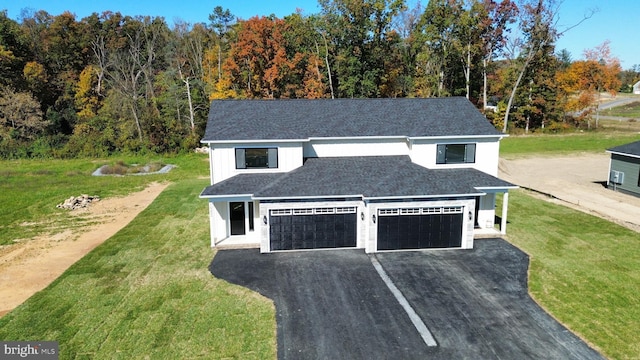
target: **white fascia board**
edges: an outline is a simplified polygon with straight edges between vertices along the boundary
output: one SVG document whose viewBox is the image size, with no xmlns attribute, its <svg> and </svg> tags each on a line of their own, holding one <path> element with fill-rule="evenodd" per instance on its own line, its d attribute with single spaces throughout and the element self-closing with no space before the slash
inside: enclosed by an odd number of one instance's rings
<svg viewBox="0 0 640 360">
<path fill-rule="evenodd" d="M 243 144 L 241 145 L 250 144 L 259 144 L 282 143 L 289 143 L 304 142 L 308 140 L 302 139 L 263 139 L 261 140 L 201 140 L 201 143 L 212 145 L 219 144 Z"/>
<path fill-rule="evenodd" d="M 202 195 L 203 194 L 199 195 L 200 200 L 201 199 L 207 199 L 217 201 L 226 201 L 247 200 L 251 200 L 253 199 L 252 194 L 245 194 L 223 195 Z"/>
<path fill-rule="evenodd" d="M 606 152 L 613 154 L 614 154 L 622 156 L 630 157 L 635 158 L 640 158 L 640 155 L 637 155 L 625 153 L 614 151 L 606 150 Z"/>
<path fill-rule="evenodd" d="M 452 194 L 432 195 L 426 196 L 422 195 L 418 196 L 394 196 L 372 197 L 365 197 L 364 199 L 368 201 L 375 200 L 399 200 L 411 198 L 412 199 L 417 199 L 421 198 L 428 199 L 447 198 L 468 197 L 483 196 L 488 194 L 484 192 L 477 192 L 479 193 L 459 194 Z"/>
<path fill-rule="evenodd" d="M 406 140 L 410 138 L 407 136 L 402 136 L 398 135 L 396 136 L 362 136 L 340 137 L 311 137 L 306 140 L 311 141 L 319 141 L 326 140 L 330 141 L 337 140 L 375 140 L 377 139 L 381 140 L 396 139 L 401 139 Z"/>
<path fill-rule="evenodd" d="M 351 137 L 311 137 L 304 139 L 271 139 L 249 140 L 201 140 L 200 143 L 213 144 L 228 144 L 232 143 L 247 144 L 257 144 L 279 142 L 300 142 L 317 141 L 324 140 L 328 141 L 339 140 L 372 140 L 379 139 L 383 140 L 388 139 L 401 139 L 405 140 L 410 137 L 404 136 L 353 136 Z"/>
<path fill-rule="evenodd" d="M 498 135 L 467 135 L 445 136 L 421 136 L 417 137 L 407 136 L 364 136 L 342 137 L 311 137 L 304 139 L 270 139 L 248 140 L 236 139 L 238 140 L 201 140 L 200 142 L 204 144 L 257 144 L 279 142 L 283 143 L 292 142 L 302 142 L 326 140 L 328 141 L 337 140 L 373 140 L 377 139 L 384 140 L 393 139 L 416 140 L 426 140 L 430 139 L 435 140 L 453 140 L 457 139 L 492 138 L 501 139 L 510 136 L 507 134 L 500 134 Z"/>
<path fill-rule="evenodd" d="M 358 195 L 334 195 L 312 196 L 305 196 L 283 197 L 253 197 L 254 200 L 272 201 L 283 200 L 317 200 L 326 199 L 343 198 L 347 199 L 348 198 L 365 198 L 360 194 Z"/>
<path fill-rule="evenodd" d="M 477 187 L 475 188 L 481 191 L 494 192 L 500 192 L 507 191 L 511 189 L 517 189 L 520 187 L 516 185 L 512 185 L 514 186 L 493 187 Z"/>
<path fill-rule="evenodd" d="M 445 136 L 428 136 L 410 137 L 411 140 L 451 140 L 472 139 L 488 139 L 495 138 L 499 140 L 510 135 L 505 134 L 499 134 L 497 135 L 467 135 Z"/>
</svg>

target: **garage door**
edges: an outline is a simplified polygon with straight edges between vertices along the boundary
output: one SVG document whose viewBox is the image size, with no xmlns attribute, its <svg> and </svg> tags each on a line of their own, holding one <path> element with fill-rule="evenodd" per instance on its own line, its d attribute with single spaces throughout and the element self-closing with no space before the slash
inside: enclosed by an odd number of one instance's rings
<svg viewBox="0 0 640 360">
<path fill-rule="evenodd" d="M 270 222 L 269 229 L 271 250 L 284 250 L 307 249 L 352 247 L 356 247 L 357 231 L 356 207 L 341 207 L 336 208 L 294 209 L 284 209 L 270 210 Z"/>
<path fill-rule="evenodd" d="M 461 247 L 463 219 L 463 207 L 434 207 L 430 208 L 390 209 L 379 209 L 378 211 L 377 250 L 383 250 L 437 248 L 450 248 Z"/>
</svg>

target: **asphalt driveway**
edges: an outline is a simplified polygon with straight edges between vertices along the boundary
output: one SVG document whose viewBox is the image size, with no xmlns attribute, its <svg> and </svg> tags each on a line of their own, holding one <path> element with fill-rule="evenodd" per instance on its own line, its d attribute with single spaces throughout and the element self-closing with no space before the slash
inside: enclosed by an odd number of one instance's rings
<svg viewBox="0 0 640 360">
<path fill-rule="evenodd" d="M 420 252 L 389 252 L 375 255 L 388 277 L 429 330 L 436 342 L 437 346 L 428 346 L 405 310 L 373 266 L 372 259 L 361 250 L 334 250 L 262 254 L 256 249 L 220 250 L 213 260 L 209 268 L 214 276 L 251 289 L 273 299 L 276 307 L 278 359 L 556 359 L 603 359 L 600 355 L 539 308 L 528 295 L 526 282 L 528 257 L 502 239 L 477 240 L 474 250 L 444 250 Z"/>
</svg>

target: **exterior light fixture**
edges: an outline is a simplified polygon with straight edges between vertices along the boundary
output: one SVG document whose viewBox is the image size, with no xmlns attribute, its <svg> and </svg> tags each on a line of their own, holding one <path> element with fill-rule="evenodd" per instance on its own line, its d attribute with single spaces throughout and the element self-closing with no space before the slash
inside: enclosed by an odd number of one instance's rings
<svg viewBox="0 0 640 360">
<path fill-rule="evenodd" d="M 268 221 L 266 215 L 264 216 L 263 217 L 263 222 L 266 226 Z"/>
<path fill-rule="evenodd" d="M 473 218 L 473 215 L 471 211 L 469 211 L 468 216 L 470 222 Z"/>
<path fill-rule="evenodd" d="M 365 219 L 365 215 L 364 212 L 361 212 L 361 220 L 364 220 Z"/>
<path fill-rule="evenodd" d="M 372 215 L 372 219 L 373 223 L 376 223 L 376 215 L 374 215 L 376 214 Z"/>
</svg>

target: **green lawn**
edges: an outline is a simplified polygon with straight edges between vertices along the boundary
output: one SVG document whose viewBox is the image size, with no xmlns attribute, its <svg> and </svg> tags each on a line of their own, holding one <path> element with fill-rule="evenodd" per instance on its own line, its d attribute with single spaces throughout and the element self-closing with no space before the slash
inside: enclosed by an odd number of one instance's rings
<svg viewBox="0 0 640 360">
<path fill-rule="evenodd" d="M 514 157 L 534 155 L 534 156 L 547 155 L 569 154 L 580 152 L 588 152 L 605 153 L 605 149 L 635 141 L 640 140 L 640 134 L 631 132 L 588 132 L 564 135 L 536 135 L 510 136 L 501 140 L 500 149 L 501 156 Z"/>
<path fill-rule="evenodd" d="M 205 155 L 193 155 L 170 158 L 145 159 L 141 158 L 123 158 L 103 160 L 87 159 L 61 160 L 50 159 L 44 160 L 28 160 L 0 161 L 0 225 L 0 245 L 8 244 L 21 239 L 27 239 L 39 234 L 63 232 L 66 228 L 76 228 L 90 223 L 90 219 L 79 217 L 69 217 L 67 213 L 56 208 L 57 204 L 72 196 L 78 196 L 82 194 L 97 195 L 103 198 L 113 196 L 124 195 L 144 188 L 146 184 L 155 181 L 177 181 L 183 179 L 208 176 L 208 168 Z M 122 177 L 108 176 L 97 177 L 90 174 L 104 164 L 114 164 L 120 160 L 130 164 L 138 163 L 161 162 L 178 166 L 167 174 Z"/>
<path fill-rule="evenodd" d="M 508 240 L 530 255 L 529 289 L 533 297 L 555 317 L 611 359 L 636 359 L 640 353 L 640 344 L 637 333 L 640 328 L 640 244 L 640 237 L 638 233 L 602 219 L 530 196 L 522 190 L 512 191 L 509 200 L 509 215 Z"/>
<path fill-rule="evenodd" d="M 106 197 L 124 194 L 141 188 L 150 181 L 171 181 L 172 185 L 129 225 L 74 265 L 52 284 L 0 320 L 0 340 L 55 340 L 60 342 L 61 359 L 91 359 L 95 358 L 152 359 L 213 358 L 261 359 L 276 357 L 275 311 L 271 301 L 249 291 L 212 277 L 206 268 L 214 255 L 209 246 L 207 204 L 196 196 L 207 183 L 208 167 L 205 156 L 189 155 L 166 159 L 55 160 L 39 161 L 0 161 L 0 203 L 0 239 L 24 239 L 43 232 L 56 232 L 63 228 L 83 226 L 88 220 L 71 220 L 67 213 L 54 207 L 68 197 L 84 193 Z M 522 190 L 513 191 L 510 200 L 508 240 L 531 255 L 530 288 L 534 298 L 560 320 L 609 357 L 616 359 L 636 358 L 640 351 L 637 335 L 640 313 L 640 254 L 638 234 L 609 222 L 530 196 Z M 509 156 L 566 153 L 580 151 L 603 152 L 605 148 L 640 139 L 639 135 L 588 133 L 580 135 L 510 137 L 503 140 L 501 152 Z M 96 178 L 89 175 L 100 165 L 120 160 L 128 163 L 157 161 L 179 166 L 165 175 Z"/>
<path fill-rule="evenodd" d="M 76 263 L 46 289 L 36 294 L 21 306 L 0 319 L 0 340 L 45 340 L 60 341 L 60 359 L 172 359 L 217 358 L 260 359 L 275 358 L 275 312 L 272 302 L 250 291 L 214 278 L 206 269 L 213 256 L 209 243 L 207 203 L 196 198 L 208 181 L 201 179 L 174 179 L 175 183 L 166 190 L 128 226 Z M 133 189 L 139 180 L 126 180 Z M 207 171 L 207 164 L 202 161 L 201 166 Z"/>
</svg>

